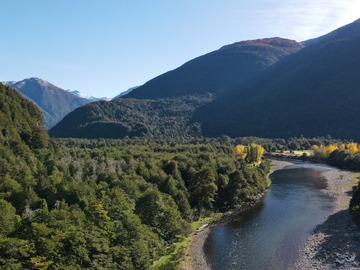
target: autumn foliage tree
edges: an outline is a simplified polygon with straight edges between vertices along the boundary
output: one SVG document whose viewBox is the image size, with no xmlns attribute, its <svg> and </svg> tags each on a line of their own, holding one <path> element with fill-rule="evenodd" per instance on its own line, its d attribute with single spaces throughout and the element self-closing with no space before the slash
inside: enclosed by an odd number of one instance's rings
<svg viewBox="0 0 360 270">
<path fill-rule="evenodd" d="M 354 142 L 346 144 L 330 144 L 326 146 L 324 145 L 313 145 L 312 148 L 313 152 L 313 156 L 317 158 L 327 158 L 331 155 L 330 154 L 338 150 L 339 151 L 344 151 L 352 155 L 359 154 L 360 152 L 360 148 L 358 144 Z"/>
<path fill-rule="evenodd" d="M 244 159 L 245 160 L 249 163 L 253 163 L 260 162 L 262 157 L 265 152 L 265 150 L 261 145 L 254 143 L 252 143 L 245 146 L 246 145 L 236 145 L 235 150 L 236 154 L 240 159 Z"/>
</svg>

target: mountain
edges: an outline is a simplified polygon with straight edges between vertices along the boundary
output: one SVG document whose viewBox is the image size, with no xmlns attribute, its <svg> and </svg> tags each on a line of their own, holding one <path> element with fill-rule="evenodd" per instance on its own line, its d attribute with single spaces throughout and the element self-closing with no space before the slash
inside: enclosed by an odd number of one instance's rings
<svg viewBox="0 0 360 270">
<path fill-rule="evenodd" d="M 328 34 L 300 45 L 294 41 L 277 38 L 241 42 L 226 46 L 219 50 L 197 58 L 188 62 L 179 68 L 159 76 L 134 90 L 123 98 L 106 103 L 94 103 L 71 113 L 50 131 L 51 135 L 62 137 L 92 137 L 157 136 L 161 135 L 172 136 L 193 135 L 215 136 L 228 135 L 234 137 L 240 136 L 281 137 L 286 138 L 303 135 L 309 137 L 330 135 L 339 138 L 360 140 L 360 107 L 357 102 L 360 98 L 360 34 L 360 24 L 358 20 Z M 212 92 L 211 98 L 204 97 L 204 92 Z M 188 93 L 191 101 L 183 95 Z"/>
<path fill-rule="evenodd" d="M 68 115 L 58 124 L 50 130 L 50 135 L 58 137 L 79 137 L 94 138 L 98 137 L 111 138 L 120 138 L 126 136 L 158 136 L 162 134 L 167 136 L 200 135 L 199 126 L 195 123 L 189 123 L 193 113 L 197 108 L 209 103 L 215 98 L 212 93 L 219 94 L 258 74 L 284 57 L 300 50 L 303 46 L 295 41 L 277 38 L 255 40 L 239 42 L 225 46 L 218 50 L 190 61 L 177 69 L 164 74 L 139 87 L 129 88 L 127 95 L 120 94 L 121 98 L 116 97 L 110 102 L 97 102 L 78 109 Z"/>
<path fill-rule="evenodd" d="M 296 52 L 302 48 L 302 45 L 292 40 L 277 38 L 267 38 L 258 40 L 244 41 L 225 46 L 217 50 L 194 59 L 188 62 L 176 69 L 161 75 L 151 80 L 129 93 L 126 97 L 133 98 L 155 98 L 174 97 L 184 95 L 191 95 L 208 92 L 218 94 L 237 86 L 241 83 L 259 74 L 264 70 L 286 56 Z"/>
<path fill-rule="evenodd" d="M 17 90 L 24 96 L 35 103 L 39 108 L 42 112 L 44 117 L 44 123 L 47 128 L 51 128 L 63 118 L 67 114 L 74 109 L 86 104 L 90 102 L 90 100 L 84 98 L 78 97 L 73 94 L 50 83 L 44 80 L 37 78 L 30 78 L 15 82 L 5 82 L 5 84 Z"/>
<path fill-rule="evenodd" d="M 153 99 L 144 99 L 118 98 L 111 101 L 104 101 L 91 103 L 76 109 L 65 116 L 63 120 L 50 130 L 50 135 L 56 137 L 96 138 L 121 138 L 127 136 L 131 137 L 138 136 L 156 137 L 160 136 L 175 137 L 187 135 L 196 136 L 200 135 L 200 128 L 196 123 L 190 124 L 189 121 L 195 109 L 212 101 L 214 97 L 210 94 L 176 97 L 173 98 Z"/>
<path fill-rule="evenodd" d="M 312 41 L 306 48 L 279 62 L 265 71 L 259 76 L 226 93 L 210 104 L 198 109 L 195 113 L 192 122 L 201 122 L 203 134 L 209 136 L 218 136 L 224 134 L 231 136 L 245 136 L 280 137 L 285 138 L 303 135 L 307 137 L 320 136 L 329 134 L 334 137 L 360 140 L 360 133 L 357 129 L 360 125 L 360 107 L 357 103 L 360 99 L 360 25 L 359 20 Z"/>
</svg>

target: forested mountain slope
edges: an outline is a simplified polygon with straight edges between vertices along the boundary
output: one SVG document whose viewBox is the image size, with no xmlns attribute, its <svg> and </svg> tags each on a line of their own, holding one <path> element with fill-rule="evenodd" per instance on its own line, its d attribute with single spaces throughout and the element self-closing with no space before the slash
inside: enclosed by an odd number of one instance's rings
<svg viewBox="0 0 360 270">
<path fill-rule="evenodd" d="M 176 69 L 161 75 L 151 80 L 129 93 L 126 97 L 146 99 L 182 96 L 183 95 L 192 95 L 202 93 L 221 93 L 255 76 L 284 57 L 300 50 L 302 45 L 292 40 L 277 38 L 267 38 L 256 40 L 244 41 L 225 46 L 220 49 L 196 58 L 188 62 Z"/>
<path fill-rule="evenodd" d="M 200 127 L 195 123 L 188 123 L 195 109 L 212 101 L 214 97 L 210 94 L 196 96 L 187 96 L 171 98 L 157 99 L 144 99 L 118 98 L 111 101 L 95 102 L 77 109 L 66 116 L 63 120 L 50 130 L 50 134 L 55 137 L 97 138 L 122 138 L 126 136 L 132 137 L 136 136 L 159 137 L 157 136 L 175 137 L 187 135 L 192 136 L 200 136 Z"/>
</svg>

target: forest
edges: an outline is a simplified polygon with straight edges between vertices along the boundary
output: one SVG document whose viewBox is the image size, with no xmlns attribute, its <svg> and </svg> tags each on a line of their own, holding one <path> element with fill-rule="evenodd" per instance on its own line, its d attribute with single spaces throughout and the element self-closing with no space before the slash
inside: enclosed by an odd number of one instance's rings
<svg viewBox="0 0 360 270">
<path fill-rule="evenodd" d="M 192 232 L 191 223 L 212 213 L 232 209 L 255 200 L 269 186 L 268 173 L 270 165 L 266 162 L 258 163 L 264 151 L 262 147 L 254 143 L 245 147 L 249 152 L 238 155 L 234 144 L 199 138 L 182 142 L 170 140 L 151 141 L 139 138 L 124 140 L 51 139 L 42 125 L 41 113 L 35 106 L 10 88 L 0 85 L 0 124 L 2 128 L 0 135 L 0 265 L 1 269 L 149 269 L 153 263 L 166 253 L 170 245 Z"/>
<path fill-rule="evenodd" d="M 249 137 L 245 138 L 232 138 L 225 136 L 210 139 L 201 137 L 181 136 L 175 138 L 159 136 L 155 138 L 141 137 L 119 139 L 51 139 L 43 126 L 41 113 L 36 107 L 11 88 L 0 85 L 0 256 L 0 269 L 176 269 L 178 257 L 171 261 L 171 265 L 156 266 L 159 259 L 170 252 L 173 245 L 188 236 L 193 230 L 192 223 L 216 213 L 235 210 L 257 201 L 270 185 L 268 177 L 271 163 L 262 156 L 267 153 L 312 149 L 314 153 L 313 159 L 325 160 L 334 165 L 355 170 L 360 169 L 360 146 L 352 141 L 340 141 L 330 137 L 275 139 Z M 350 207 L 355 219 L 360 220 L 360 192 L 356 191 Z"/>
</svg>

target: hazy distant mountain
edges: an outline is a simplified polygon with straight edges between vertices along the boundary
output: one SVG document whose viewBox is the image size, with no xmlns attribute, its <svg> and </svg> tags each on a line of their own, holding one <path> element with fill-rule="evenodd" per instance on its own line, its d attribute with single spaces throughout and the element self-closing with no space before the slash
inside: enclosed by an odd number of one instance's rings
<svg viewBox="0 0 360 270">
<path fill-rule="evenodd" d="M 113 99 L 115 99 L 125 96 L 140 86 L 134 86 L 136 87 L 132 87 L 125 91 L 114 97 Z"/>
<path fill-rule="evenodd" d="M 244 84 L 240 87 L 232 90 L 220 97 L 212 103 L 201 108 L 196 112 L 193 121 L 202 123 L 202 131 L 209 136 L 218 136 L 224 134 L 235 136 L 287 137 L 303 135 L 307 137 L 318 136 L 330 134 L 334 137 L 360 140 L 360 108 L 359 104 L 360 96 L 360 25 L 359 20 L 312 41 L 307 47 L 278 63 L 253 80 Z"/>
<path fill-rule="evenodd" d="M 320 42 L 328 42 L 345 39 L 348 39 L 356 37 L 360 35 L 360 18 L 352 23 L 349 24 L 335 30 L 325 35 L 316 38 L 301 42 L 302 44 L 306 46 Z"/>
<path fill-rule="evenodd" d="M 15 82 L 3 82 L 7 85 L 19 91 L 23 95 L 35 103 L 39 107 L 43 114 L 44 119 L 44 123 L 47 128 L 51 128 L 63 118 L 67 114 L 74 109 L 86 104 L 90 102 L 89 100 L 84 98 L 78 97 L 73 94 L 50 83 L 44 80 L 37 78 L 29 78 L 21 81 Z"/>
<path fill-rule="evenodd" d="M 284 57 L 300 50 L 302 45 L 292 40 L 276 38 L 263 39 L 239 42 L 225 46 L 217 50 L 194 59 L 188 62 L 176 69 L 161 75 L 151 80 L 129 93 L 126 97 L 137 98 L 151 98 L 174 97 L 184 95 L 190 95 L 209 92 L 218 94 L 226 91 L 255 76 Z"/>
</svg>

